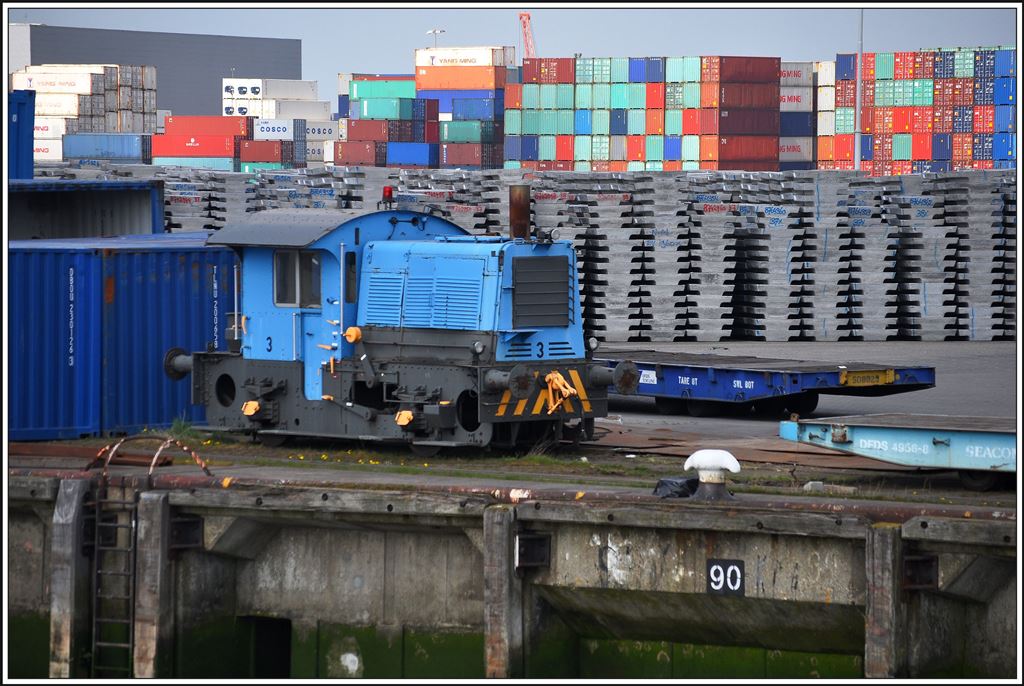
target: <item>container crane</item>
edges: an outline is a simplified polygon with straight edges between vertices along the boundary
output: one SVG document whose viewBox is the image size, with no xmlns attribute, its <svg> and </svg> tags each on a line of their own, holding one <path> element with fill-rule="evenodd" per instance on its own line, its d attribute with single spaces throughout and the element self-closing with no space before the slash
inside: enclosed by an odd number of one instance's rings
<svg viewBox="0 0 1024 686">
<path fill-rule="evenodd" d="M 528 58 L 532 58 L 536 57 L 536 53 L 532 30 L 531 17 L 528 12 L 520 12 L 519 15 L 523 44 L 523 57 Z"/>
</svg>

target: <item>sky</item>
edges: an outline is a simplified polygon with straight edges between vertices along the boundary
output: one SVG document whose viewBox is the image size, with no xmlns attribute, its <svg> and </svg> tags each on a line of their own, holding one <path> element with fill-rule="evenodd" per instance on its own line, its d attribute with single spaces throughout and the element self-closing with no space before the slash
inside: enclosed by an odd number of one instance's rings
<svg viewBox="0 0 1024 686">
<path fill-rule="evenodd" d="M 430 9 L 357 9 L 337 8 L 273 9 L 240 5 L 232 9 L 21 9 L 8 6 L 8 23 L 25 22 L 64 26 L 302 39 L 302 78 L 318 81 L 321 100 L 335 100 L 338 72 L 413 73 L 413 49 L 434 45 L 428 29 L 445 29 L 438 39 L 438 46 L 515 45 L 517 58 L 522 57 L 518 11 L 530 11 L 538 56 L 638 56 L 745 55 L 780 56 L 785 62 L 833 59 L 836 52 L 857 52 L 860 9 L 723 8 L 719 9 L 577 7 L 572 9 L 490 8 Z M 1016 45 L 1017 11 L 1011 7 L 986 9 L 964 4 L 964 9 L 940 9 L 921 6 L 902 10 L 868 5 L 864 12 L 864 52 L 876 52 L 979 45 Z"/>
</svg>

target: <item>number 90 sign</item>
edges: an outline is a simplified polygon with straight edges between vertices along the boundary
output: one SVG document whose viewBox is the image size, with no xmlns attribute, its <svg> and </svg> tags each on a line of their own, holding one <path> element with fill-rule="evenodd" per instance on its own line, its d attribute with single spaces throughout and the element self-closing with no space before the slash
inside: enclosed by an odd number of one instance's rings
<svg viewBox="0 0 1024 686">
<path fill-rule="evenodd" d="M 744 581 L 744 562 L 740 560 L 727 560 L 707 559 L 707 593 L 712 594 L 745 596 Z"/>
</svg>

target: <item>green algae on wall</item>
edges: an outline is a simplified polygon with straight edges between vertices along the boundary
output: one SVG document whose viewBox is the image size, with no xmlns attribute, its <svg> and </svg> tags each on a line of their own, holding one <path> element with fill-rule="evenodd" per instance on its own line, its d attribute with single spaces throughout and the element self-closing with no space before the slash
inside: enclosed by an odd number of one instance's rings
<svg viewBox="0 0 1024 686">
<path fill-rule="evenodd" d="M 22 679 L 45 678 L 49 677 L 50 623 L 49 613 L 20 613 L 8 615 L 7 643 L 8 667 L 8 677 Z"/>
</svg>

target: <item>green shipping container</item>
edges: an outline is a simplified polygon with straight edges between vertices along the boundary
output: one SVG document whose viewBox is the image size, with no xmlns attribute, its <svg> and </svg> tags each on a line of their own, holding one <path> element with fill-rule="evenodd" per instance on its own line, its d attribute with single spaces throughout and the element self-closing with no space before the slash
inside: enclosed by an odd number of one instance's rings
<svg viewBox="0 0 1024 686">
<path fill-rule="evenodd" d="M 961 78 L 974 77 L 975 53 L 973 50 L 962 50 L 956 52 L 954 56 L 954 77 Z"/>
<path fill-rule="evenodd" d="M 665 107 L 668 109 L 680 109 L 684 107 L 684 99 L 685 85 L 682 83 L 667 83 L 665 89 Z"/>
<path fill-rule="evenodd" d="M 575 62 L 575 82 L 578 84 L 588 84 L 593 82 L 594 66 L 594 58 L 577 58 Z"/>
<path fill-rule="evenodd" d="M 611 82 L 611 58 L 594 58 L 593 63 L 593 83 L 597 84 L 599 83 L 606 84 Z"/>
<path fill-rule="evenodd" d="M 540 84 L 540 109 L 549 110 L 557 109 L 558 92 L 556 84 Z"/>
<path fill-rule="evenodd" d="M 912 134 L 906 133 L 901 134 L 894 134 L 892 137 L 892 159 L 898 161 L 904 161 L 911 160 L 912 156 Z"/>
<path fill-rule="evenodd" d="M 506 169 L 521 169 L 521 162 L 517 160 L 505 160 L 503 168 Z"/>
<path fill-rule="evenodd" d="M 494 126 L 492 122 L 470 121 L 453 121 L 449 122 L 440 122 L 440 141 L 444 143 L 475 143 L 488 142 L 494 135 Z"/>
<path fill-rule="evenodd" d="M 576 161 L 574 164 L 574 171 L 579 171 L 588 172 L 592 171 L 592 164 L 588 161 Z"/>
<path fill-rule="evenodd" d="M 574 84 L 556 84 L 556 109 L 574 109 Z"/>
<path fill-rule="evenodd" d="M 610 81 L 613 83 L 629 83 L 629 62 L 628 58 L 616 57 L 610 59 Z"/>
<path fill-rule="evenodd" d="M 891 52 L 876 53 L 875 58 L 875 75 L 876 81 L 882 79 L 886 79 L 890 80 L 894 78 L 894 54 Z"/>
<path fill-rule="evenodd" d="M 628 109 L 646 109 L 646 83 L 630 83 L 628 86 Z"/>
<path fill-rule="evenodd" d="M 618 83 L 613 83 L 610 87 L 610 109 L 627 109 L 629 101 L 628 84 Z"/>
<path fill-rule="evenodd" d="M 633 172 L 634 171 L 645 171 L 645 162 L 637 161 L 629 161 L 627 164 L 627 171 Z"/>
<path fill-rule="evenodd" d="M 593 85 L 581 84 L 576 86 L 575 91 L 575 109 L 593 109 Z"/>
<path fill-rule="evenodd" d="M 587 135 L 576 135 L 574 141 L 574 160 L 579 161 L 585 161 L 589 162 L 592 158 L 592 147 L 591 136 Z"/>
<path fill-rule="evenodd" d="M 556 140 L 555 136 L 542 135 L 539 139 L 539 159 L 543 161 L 554 161 L 556 156 Z"/>
<path fill-rule="evenodd" d="M 541 123 L 542 111 L 535 109 L 524 109 L 522 112 L 522 120 L 521 127 L 522 135 L 539 135 L 541 132 Z"/>
<path fill-rule="evenodd" d="M 610 146 L 610 137 L 606 135 L 595 135 L 591 137 L 591 144 L 592 160 L 599 161 L 605 161 L 609 160 Z"/>
<path fill-rule="evenodd" d="M 350 87 L 350 99 L 398 98 L 416 98 L 415 81 L 352 81 Z"/>
<path fill-rule="evenodd" d="M 699 56 L 689 56 L 683 58 L 684 81 L 689 82 L 699 82 L 701 73 L 701 62 Z"/>
<path fill-rule="evenodd" d="M 913 105 L 914 95 L 914 80 L 898 80 L 894 82 L 894 106 L 899 107 L 907 107 Z"/>
<path fill-rule="evenodd" d="M 700 169 L 700 165 L 699 161 L 682 161 L 682 171 L 695 171 Z"/>
<path fill-rule="evenodd" d="M 684 84 L 683 103 L 683 109 L 699 109 L 701 105 L 700 88 L 700 83 L 689 83 Z"/>
<path fill-rule="evenodd" d="M 913 104 L 916 106 L 932 106 L 934 101 L 934 79 L 920 79 L 915 81 L 914 89 Z"/>
<path fill-rule="evenodd" d="M 556 110 L 540 110 L 540 118 L 539 133 L 542 135 L 554 135 L 557 133 L 558 125 L 558 118 Z"/>
<path fill-rule="evenodd" d="M 522 109 L 540 109 L 540 84 L 523 84 L 522 89 Z"/>
<path fill-rule="evenodd" d="M 645 167 L 645 171 L 663 171 L 663 161 L 647 161 Z"/>
<path fill-rule="evenodd" d="M 855 108 L 837 108 L 835 111 L 835 130 L 836 134 L 850 134 L 855 133 Z"/>
<path fill-rule="evenodd" d="M 606 136 L 610 134 L 610 111 L 607 109 L 595 109 L 592 113 L 592 134 L 597 135 L 602 135 Z"/>
<path fill-rule="evenodd" d="M 262 170 L 278 170 L 286 168 L 284 164 L 280 162 L 241 162 L 239 171 L 243 173 L 253 173 Z"/>
<path fill-rule="evenodd" d="M 661 162 L 664 158 L 664 136 L 660 135 L 646 135 L 646 160 L 655 161 Z"/>
<path fill-rule="evenodd" d="M 595 109 L 611 109 L 611 84 L 604 83 L 594 84 L 592 88 L 593 90 L 592 99 L 593 103 L 592 106 Z"/>
<path fill-rule="evenodd" d="M 575 131 L 575 110 L 571 109 L 565 110 L 560 110 L 557 110 L 557 122 L 556 133 L 559 135 L 573 135 Z"/>
<path fill-rule="evenodd" d="M 886 107 L 892 107 L 894 100 L 895 82 L 891 80 L 876 80 L 875 85 L 875 106 Z"/>
<path fill-rule="evenodd" d="M 668 83 L 679 83 L 685 81 L 684 72 L 684 63 L 682 57 L 671 57 L 666 59 L 665 64 L 665 81 Z"/>
<path fill-rule="evenodd" d="M 504 133 L 507 135 L 522 135 L 522 110 L 508 109 L 504 111 Z"/>
<path fill-rule="evenodd" d="M 667 109 L 665 112 L 664 131 L 665 135 L 674 136 L 682 136 L 682 110 L 678 109 Z"/>
<path fill-rule="evenodd" d="M 682 141 L 682 158 L 684 162 L 690 161 L 695 162 L 699 162 L 700 158 L 700 135 L 684 135 Z"/>
<path fill-rule="evenodd" d="M 638 109 L 631 109 L 627 111 L 627 135 L 646 135 L 646 110 Z"/>
<path fill-rule="evenodd" d="M 413 115 L 413 99 L 383 98 L 374 99 L 359 100 L 360 119 L 395 120 L 411 120 Z"/>
</svg>

